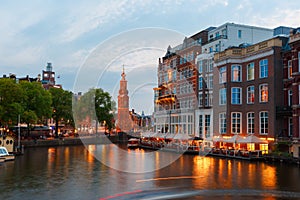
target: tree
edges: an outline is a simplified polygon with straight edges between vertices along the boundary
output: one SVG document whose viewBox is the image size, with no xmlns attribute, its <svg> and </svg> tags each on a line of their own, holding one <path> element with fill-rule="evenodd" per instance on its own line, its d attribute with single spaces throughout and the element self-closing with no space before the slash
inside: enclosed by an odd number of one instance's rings
<svg viewBox="0 0 300 200">
<path fill-rule="evenodd" d="M 25 112 L 34 112 L 30 114 L 32 115 L 34 113 L 37 119 L 35 123 L 38 121 L 41 123 L 46 124 L 45 120 L 51 117 L 52 112 L 51 105 L 51 101 L 52 101 L 50 92 L 46 90 L 43 88 L 41 83 L 39 82 L 31 82 L 23 81 L 19 83 L 21 84 L 20 85 L 23 90 L 25 94 L 24 108 Z M 25 114 L 24 112 L 21 116 L 23 121 L 27 123 L 28 123 L 28 119 L 27 121 L 25 121 L 23 115 Z"/>
<path fill-rule="evenodd" d="M 96 120 L 96 123 L 100 122 L 105 125 L 105 127 L 109 129 L 110 131 L 114 126 L 114 119 L 115 103 L 111 98 L 110 94 L 107 92 L 105 92 L 100 88 L 96 89 L 91 89 L 82 96 L 78 101 L 73 104 L 77 124 L 87 119 L 90 120 Z"/>
<path fill-rule="evenodd" d="M 114 129 L 114 115 L 113 111 L 115 110 L 115 103 L 116 102 L 112 101 L 110 94 L 108 92 L 104 92 L 100 87 L 99 89 L 95 89 L 95 105 L 96 115 L 99 122 L 105 122 L 105 125 L 110 131 L 113 127 Z"/>
<path fill-rule="evenodd" d="M 73 126 L 72 104 L 72 93 L 68 91 L 64 91 L 63 89 L 59 88 L 50 88 L 50 92 L 52 97 L 52 112 L 53 110 L 52 116 L 55 121 L 55 136 L 58 137 L 58 128 L 59 122 L 63 122 L 72 124 Z"/>
<path fill-rule="evenodd" d="M 3 79 L 0 79 L 0 122 L 2 125 L 11 126 L 12 124 L 16 124 L 18 120 L 18 115 L 22 113 L 24 109 L 23 108 L 23 104 L 25 97 L 24 92 L 19 85 L 19 84 L 16 83 L 14 79 L 5 78 L 1 78 Z"/>
</svg>

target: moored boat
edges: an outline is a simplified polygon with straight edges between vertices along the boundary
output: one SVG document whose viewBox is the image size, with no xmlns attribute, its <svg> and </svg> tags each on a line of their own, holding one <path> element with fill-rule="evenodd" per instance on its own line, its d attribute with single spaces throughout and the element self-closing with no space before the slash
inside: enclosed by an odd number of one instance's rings
<svg viewBox="0 0 300 200">
<path fill-rule="evenodd" d="M 10 161 L 15 160 L 15 155 L 8 153 L 7 149 L 4 147 L 0 147 L 0 159 L 3 160 L 4 158 L 4 161 Z"/>
<path fill-rule="evenodd" d="M 138 148 L 140 144 L 140 140 L 136 138 L 131 138 L 128 140 L 127 147 L 130 148 Z"/>
</svg>

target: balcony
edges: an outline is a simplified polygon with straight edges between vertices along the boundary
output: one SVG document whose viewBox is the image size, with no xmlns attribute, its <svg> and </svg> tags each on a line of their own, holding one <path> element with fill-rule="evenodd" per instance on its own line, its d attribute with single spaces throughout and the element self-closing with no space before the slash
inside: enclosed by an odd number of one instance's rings
<svg viewBox="0 0 300 200">
<path fill-rule="evenodd" d="M 292 109 L 291 106 L 276 106 L 276 118 L 285 117 L 291 117 L 293 112 L 292 113 Z"/>
<path fill-rule="evenodd" d="M 174 94 L 166 94 L 168 95 L 159 96 L 157 100 L 156 99 L 156 104 L 166 104 L 175 103 L 176 97 L 176 95 Z"/>
</svg>

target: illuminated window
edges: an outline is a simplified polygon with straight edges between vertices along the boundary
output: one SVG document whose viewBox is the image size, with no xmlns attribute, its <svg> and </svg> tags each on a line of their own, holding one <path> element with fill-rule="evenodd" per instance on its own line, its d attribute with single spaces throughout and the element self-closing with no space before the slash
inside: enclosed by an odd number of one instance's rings
<svg viewBox="0 0 300 200">
<path fill-rule="evenodd" d="M 231 115 L 231 133 L 233 134 L 237 134 L 241 133 L 241 113 L 237 112 L 232 112 Z"/>
<path fill-rule="evenodd" d="M 221 134 L 225 134 L 226 132 L 227 127 L 226 118 L 226 113 L 220 113 L 219 116 L 219 133 Z"/>
<path fill-rule="evenodd" d="M 247 65 L 247 80 L 254 80 L 254 63 L 251 63 Z"/>
<path fill-rule="evenodd" d="M 264 78 L 268 77 L 268 60 L 266 59 L 262 60 L 259 62 L 260 77 L 260 78 Z"/>
<path fill-rule="evenodd" d="M 289 60 L 288 63 L 288 79 L 291 79 L 292 77 L 293 70 L 292 67 L 292 60 Z"/>
<path fill-rule="evenodd" d="M 219 70 L 219 82 L 220 84 L 225 83 L 226 83 L 226 65 L 225 67 L 221 67 Z"/>
<path fill-rule="evenodd" d="M 247 134 L 254 134 L 254 112 L 250 112 L 248 113 L 247 114 Z"/>
<path fill-rule="evenodd" d="M 241 104 L 242 94 L 242 88 L 236 87 L 232 87 L 231 90 L 231 103 L 234 104 Z"/>
<path fill-rule="evenodd" d="M 252 151 L 256 150 L 255 149 L 255 144 L 253 143 L 248 143 L 247 146 L 247 150 Z"/>
<path fill-rule="evenodd" d="M 232 65 L 231 68 L 231 76 L 232 76 L 231 78 L 232 82 L 241 82 L 241 66 L 237 65 Z"/>
<path fill-rule="evenodd" d="M 260 112 L 260 134 L 268 134 L 268 112 L 264 111 L 262 112 Z"/>
<path fill-rule="evenodd" d="M 268 102 L 268 84 L 262 84 L 259 86 L 260 98 L 260 102 Z"/>
<path fill-rule="evenodd" d="M 219 90 L 219 105 L 226 105 L 227 101 L 226 90 L 226 88 L 223 88 Z"/>
<path fill-rule="evenodd" d="M 268 152 L 268 144 L 261 144 L 259 145 L 260 147 L 261 152 L 262 150 L 262 154 L 267 154 Z"/>
<path fill-rule="evenodd" d="M 255 99 L 254 96 L 255 98 L 254 93 L 255 95 L 254 90 L 254 86 L 251 86 L 247 87 L 247 103 L 249 104 L 253 104 Z"/>
</svg>

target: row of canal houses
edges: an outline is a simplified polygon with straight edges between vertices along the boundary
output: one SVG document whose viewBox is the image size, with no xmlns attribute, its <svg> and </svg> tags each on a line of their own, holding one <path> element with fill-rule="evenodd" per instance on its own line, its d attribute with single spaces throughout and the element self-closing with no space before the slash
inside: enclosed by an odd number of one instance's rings
<svg viewBox="0 0 300 200">
<path fill-rule="evenodd" d="M 165 56 L 160 58 L 157 71 L 158 85 L 154 90 L 154 102 L 155 106 L 154 115 L 154 128 L 156 132 L 168 134 L 180 134 L 203 139 L 218 137 L 224 137 L 229 138 L 235 135 L 245 136 L 254 135 L 268 142 L 268 145 L 256 145 L 257 150 L 274 150 L 274 145 L 281 142 L 289 144 L 289 151 L 296 157 L 300 157 L 300 131 L 299 127 L 300 121 L 300 28 L 280 27 L 273 29 L 230 23 L 226 23 L 218 27 L 210 27 L 184 39 L 182 43 L 174 47 L 168 47 Z"/>
</svg>

